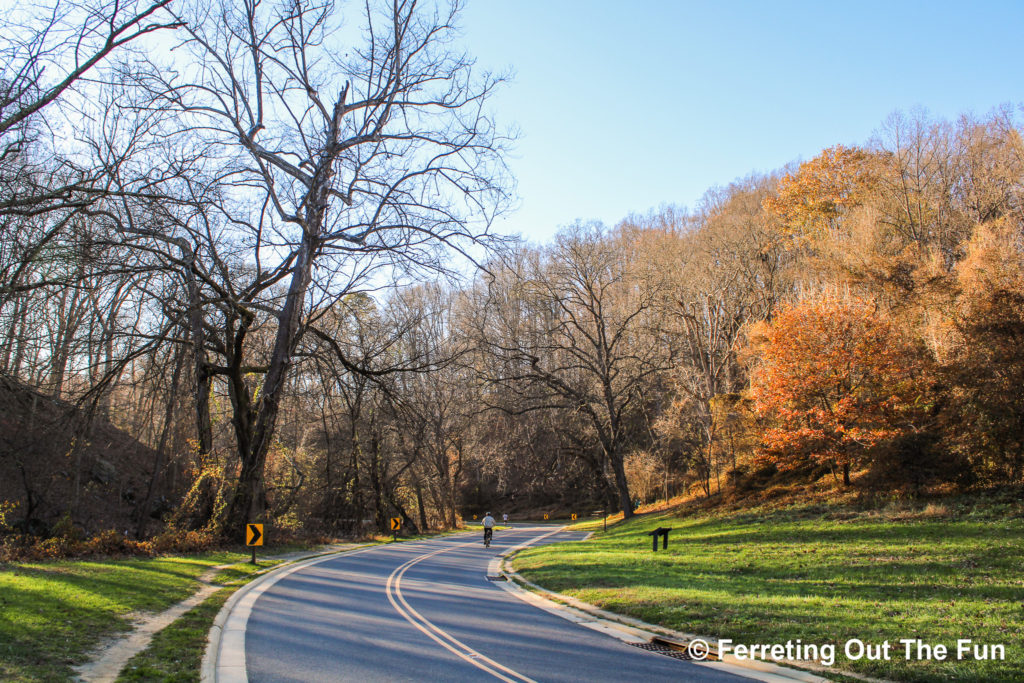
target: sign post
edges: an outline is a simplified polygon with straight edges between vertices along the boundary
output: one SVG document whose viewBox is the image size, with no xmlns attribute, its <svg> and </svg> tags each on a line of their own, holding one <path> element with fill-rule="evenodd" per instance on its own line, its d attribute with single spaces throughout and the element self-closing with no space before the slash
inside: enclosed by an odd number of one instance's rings
<svg viewBox="0 0 1024 683">
<path fill-rule="evenodd" d="M 246 545 L 252 547 L 252 553 L 251 564 L 256 564 L 256 546 L 262 546 L 264 543 L 263 524 L 246 524 Z"/>
<path fill-rule="evenodd" d="M 393 533 L 393 541 L 396 542 L 397 540 L 397 534 L 401 527 L 401 517 L 391 517 L 390 520 L 390 527 Z"/>
<path fill-rule="evenodd" d="M 663 541 L 663 549 L 667 550 L 668 544 L 669 533 L 673 528 L 659 527 L 645 534 L 652 536 L 652 550 L 657 553 L 658 545 L 658 538 L 661 537 Z"/>
</svg>

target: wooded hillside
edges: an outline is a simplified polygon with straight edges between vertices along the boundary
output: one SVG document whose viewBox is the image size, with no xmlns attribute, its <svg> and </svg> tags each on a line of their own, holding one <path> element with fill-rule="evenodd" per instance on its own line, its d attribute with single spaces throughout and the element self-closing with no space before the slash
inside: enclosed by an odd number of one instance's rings
<svg viewBox="0 0 1024 683">
<path fill-rule="evenodd" d="M 458 15 L 403 5 L 372 5 L 360 18 L 363 46 L 340 57 L 330 52 L 342 16 L 329 5 L 300 2 L 280 17 L 259 4 L 227 4 L 223 15 L 205 14 L 200 4 L 137 1 L 106 6 L 103 11 L 31 17 L 32 37 L 0 40 L 0 385 L 20 408 L 4 414 L 0 521 L 8 529 L 50 525 L 65 513 L 91 531 L 132 520 L 131 533 L 143 539 L 170 526 L 233 537 L 252 519 L 297 532 L 338 535 L 381 529 L 392 515 L 412 529 L 447 528 L 484 509 L 526 513 L 621 509 L 690 492 L 709 497 L 825 477 L 842 487 L 915 494 L 1022 483 L 1024 469 L 1024 143 L 1014 109 L 947 121 L 895 114 L 859 147 L 830 147 L 806 162 L 709 190 L 696 209 L 670 208 L 627 218 L 614 227 L 584 223 L 564 227 L 552 244 L 532 245 L 488 231 L 513 192 L 503 163 L 510 138 L 492 119 L 485 103 L 501 77 L 478 73 L 447 42 Z M 73 426 L 39 432 L 53 411 L 23 406 L 30 395 L 49 407 L 75 404 Z M 115 514 L 85 513 L 84 494 L 102 490 Z M 59 470 L 61 484 L 29 473 Z"/>
</svg>

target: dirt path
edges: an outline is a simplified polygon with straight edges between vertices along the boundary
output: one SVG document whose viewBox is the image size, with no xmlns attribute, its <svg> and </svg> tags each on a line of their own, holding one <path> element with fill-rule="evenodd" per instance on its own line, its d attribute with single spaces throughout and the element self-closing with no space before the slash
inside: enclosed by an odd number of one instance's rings
<svg viewBox="0 0 1024 683">
<path fill-rule="evenodd" d="M 212 567 L 196 579 L 202 585 L 192 596 L 160 613 L 145 616 L 138 620 L 130 632 L 111 641 L 93 653 L 91 660 L 74 668 L 77 680 L 86 683 L 104 683 L 113 682 L 130 659 L 148 646 L 155 634 L 201 603 L 208 597 L 223 587 L 210 583 L 219 571 L 234 565 L 228 564 Z M 330 552 L 334 552 L 358 546 L 358 544 L 336 544 L 317 551 L 303 551 L 265 558 L 285 562 Z"/>
</svg>

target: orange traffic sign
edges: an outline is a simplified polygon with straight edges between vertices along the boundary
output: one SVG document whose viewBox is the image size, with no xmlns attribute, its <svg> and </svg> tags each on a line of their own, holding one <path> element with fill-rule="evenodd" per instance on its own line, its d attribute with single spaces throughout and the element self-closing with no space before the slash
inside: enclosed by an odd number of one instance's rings
<svg viewBox="0 0 1024 683">
<path fill-rule="evenodd" d="M 397 531 L 401 529 L 401 517 L 391 517 L 390 520 L 390 527 L 392 531 Z"/>
<path fill-rule="evenodd" d="M 246 524 L 246 546 L 262 546 L 264 543 L 263 524 Z"/>
<path fill-rule="evenodd" d="M 572 513 L 571 515 L 571 519 L 575 521 L 577 519 L 577 515 L 576 513 Z"/>
<path fill-rule="evenodd" d="M 548 513 L 546 513 L 543 515 L 543 519 L 545 520 L 548 520 L 549 516 Z"/>
</svg>

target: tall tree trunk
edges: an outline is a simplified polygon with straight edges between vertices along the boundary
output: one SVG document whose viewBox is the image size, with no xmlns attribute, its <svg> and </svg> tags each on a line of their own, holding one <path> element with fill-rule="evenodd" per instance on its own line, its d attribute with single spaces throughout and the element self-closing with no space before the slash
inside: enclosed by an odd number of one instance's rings
<svg viewBox="0 0 1024 683">
<path fill-rule="evenodd" d="M 15 377 L 17 373 L 11 366 L 11 361 L 16 345 L 17 333 L 27 309 L 27 296 L 23 295 L 14 299 L 14 306 L 6 334 L 4 338 L 3 354 L 0 360 L 0 372 Z M 6 304 L 7 300 L 1 303 Z M 2 311 L 2 306 L 0 306 L 0 311 Z"/>
<path fill-rule="evenodd" d="M 244 524 L 261 518 L 265 507 L 264 472 L 266 459 L 273 438 L 293 352 L 299 336 L 301 313 L 310 279 L 315 240 L 307 235 L 299 251 L 285 303 L 278 317 L 278 329 L 268 368 L 260 393 L 256 417 L 252 423 L 251 440 L 240 441 L 238 447 L 241 464 L 241 471 L 227 517 L 231 536 L 244 534 Z"/>
<path fill-rule="evenodd" d="M 195 407 L 196 433 L 200 460 L 212 451 L 212 424 L 210 412 L 210 371 L 205 349 L 206 337 L 200 291 L 196 282 L 195 275 L 190 265 L 184 272 L 189 302 L 189 330 L 192 346 L 195 388 Z M 182 246 L 191 265 L 194 260 L 194 255 L 187 246 Z"/>
<path fill-rule="evenodd" d="M 632 501 L 624 468 L 624 460 L 621 453 L 616 448 L 616 451 L 608 455 L 615 477 L 616 488 L 618 496 L 618 503 L 624 514 L 624 520 L 634 516 Z"/>
<path fill-rule="evenodd" d="M 301 335 L 301 317 L 312 273 L 313 262 L 320 245 L 320 233 L 329 202 L 330 186 L 334 160 L 339 152 L 328 145 L 322 151 L 305 197 L 305 209 L 302 238 L 299 244 L 284 305 L 278 316 L 278 325 L 274 345 L 260 395 L 257 414 L 253 426 L 251 441 L 247 448 L 238 447 L 242 462 L 240 477 L 229 510 L 228 518 L 234 533 L 241 534 L 245 523 L 259 518 L 264 511 L 265 497 L 263 476 L 266 458 L 273 438 L 282 397 L 295 348 Z M 328 136 L 330 142 L 338 139 L 347 87 L 337 102 Z"/>
<path fill-rule="evenodd" d="M 384 522 L 385 516 L 384 505 L 385 507 L 384 483 L 380 465 L 381 465 L 377 438 L 375 434 L 371 439 L 371 459 L 369 471 L 370 481 L 374 499 L 374 524 L 377 529 L 383 531 L 385 528 Z"/>
<path fill-rule="evenodd" d="M 424 497 L 422 489 L 422 485 L 418 479 L 414 479 L 414 491 L 416 496 L 420 526 L 425 531 L 429 528 L 427 520 Z"/>
<path fill-rule="evenodd" d="M 136 511 L 136 522 L 135 537 L 141 540 L 144 536 L 155 493 L 159 483 L 166 460 L 166 447 L 174 412 L 183 362 L 184 353 L 180 347 L 175 347 L 174 368 L 166 404 L 162 429 L 153 464 L 153 471 L 144 497 Z"/>
<path fill-rule="evenodd" d="M 611 433 L 598 428 L 606 462 L 611 466 L 613 472 L 618 503 L 624 515 L 624 520 L 634 516 L 632 501 L 624 468 L 624 460 L 618 435 L 614 431 L 617 425 L 613 424 Z"/>
</svg>

